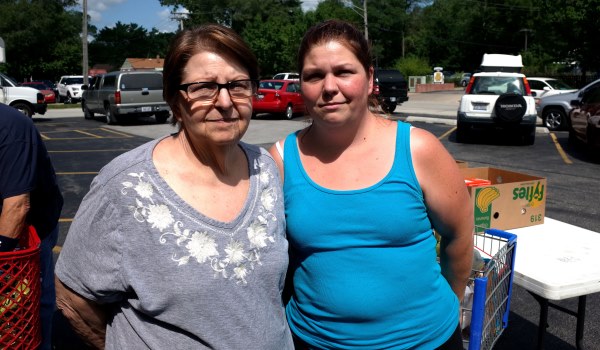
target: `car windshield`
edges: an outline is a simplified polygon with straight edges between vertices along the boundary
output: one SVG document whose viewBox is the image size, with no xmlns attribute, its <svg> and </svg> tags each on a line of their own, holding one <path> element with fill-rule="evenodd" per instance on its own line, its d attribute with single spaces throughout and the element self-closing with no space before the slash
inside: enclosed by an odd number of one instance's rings
<svg viewBox="0 0 600 350">
<path fill-rule="evenodd" d="M 79 84 L 83 84 L 83 77 L 72 77 L 70 78 L 66 78 L 64 82 L 66 85 Z"/>
<path fill-rule="evenodd" d="M 567 84 L 560 80 L 547 80 L 546 82 L 555 90 L 575 90 L 575 89 Z"/>
<path fill-rule="evenodd" d="M 259 88 L 263 89 L 280 90 L 284 84 L 283 82 L 276 82 L 268 81 L 267 81 L 260 82 L 259 87 Z"/>
<path fill-rule="evenodd" d="M 521 77 L 508 77 L 486 76 L 480 76 L 476 77 L 471 90 L 471 94 L 484 94 L 501 95 L 505 93 L 516 93 L 521 95 L 525 95 L 525 91 Z"/>
</svg>

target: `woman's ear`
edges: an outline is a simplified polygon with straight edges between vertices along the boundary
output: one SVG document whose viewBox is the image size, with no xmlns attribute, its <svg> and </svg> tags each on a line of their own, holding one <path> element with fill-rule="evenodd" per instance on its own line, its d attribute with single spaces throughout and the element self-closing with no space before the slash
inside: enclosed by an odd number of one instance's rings
<svg viewBox="0 0 600 350">
<path fill-rule="evenodd" d="M 374 68 L 371 66 L 370 66 L 368 71 L 369 83 L 368 93 L 370 96 L 373 92 L 374 80 Z"/>
</svg>

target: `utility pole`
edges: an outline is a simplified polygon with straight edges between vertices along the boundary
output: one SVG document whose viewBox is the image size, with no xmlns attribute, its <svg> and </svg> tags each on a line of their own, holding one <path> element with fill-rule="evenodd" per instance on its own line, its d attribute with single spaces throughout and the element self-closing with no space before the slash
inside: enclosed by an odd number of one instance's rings
<svg viewBox="0 0 600 350">
<path fill-rule="evenodd" d="M 528 45 L 528 33 L 533 32 L 533 30 L 532 29 L 524 28 L 525 29 L 521 29 L 520 32 L 524 32 L 525 36 L 524 47 L 524 51 L 527 51 Z"/>
<path fill-rule="evenodd" d="M 89 73 L 88 58 L 88 33 L 87 28 L 88 30 L 87 13 L 87 0 L 83 0 L 83 9 L 82 32 L 82 48 L 83 52 L 82 57 L 82 67 L 83 83 L 87 85 L 89 83 L 88 78 Z"/>
<path fill-rule="evenodd" d="M 364 32 L 365 38 L 368 42 L 368 25 L 367 4 L 367 0 L 363 0 L 363 7 L 361 8 L 353 4 L 351 0 L 347 3 L 352 10 L 361 17 L 363 18 L 364 24 Z M 359 12 L 356 10 L 362 10 L 362 14 Z"/>
<path fill-rule="evenodd" d="M 363 3 L 363 12 L 364 26 L 365 38 L 368 42 L 368 22 L 367 17 L 367 0 L 364 0 Z"/>
<path fill-rule="evenodd" d="M 172 12 L 172 14 L 171 19 L 174 20 L 179 21 L 179 30 L 182 31 L 184 30 L 183 20 L 186 19 L 189 13 L 190 12 Z"/>
</svg>

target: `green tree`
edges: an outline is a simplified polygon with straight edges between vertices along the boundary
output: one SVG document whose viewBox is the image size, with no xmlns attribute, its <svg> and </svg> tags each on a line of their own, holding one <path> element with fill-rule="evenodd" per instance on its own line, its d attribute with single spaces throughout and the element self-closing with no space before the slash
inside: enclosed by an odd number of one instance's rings
<svg viewBox="0 0 600 350">
<path fill-rule="evenodd" d="M 540 12 L 545 15 L 541 16 L 547 25 L 543 26 L 544 30 L 535 33 L 535 38 L 540 40 L 543 44 L 545 52 L 549 54 L 546 62 L 547 66 L 554 61 L 577 61 L 584 76 L 588 72 L 600 72 L 600 60 L 597 52 L 600 45 L 600 26 L 598 26 L 598 18 L 600 18 L 600 3 L 596 0 L 564 0 L 550 1 L 546 0 L 541 3 Z"/>
<path fill-rule="evenodd" d="M 0 32 L 6 44 L 6 53 L 7 63 L 3 66 L 6 72 L 20 81 L 30 78 L 39 79 L 55 79 L 66 72 L 81 73 L 81 43 L 80 36 L 82 20 L 82 12 L 70 11 L 65 9 L 77 4 L 77 0 L 32 0 L 28 1 L 12 0 L 1 0 L 0 5 L 0 13 L 2 17 L 0 24 Z"/>
<path fill-rule="evenodd" d="M 157 29 L 153 28 L 150 32 L 146 29 L 134 23 L 124 24 L 118 21 L 113 28 L 104 27 L 94 36 L 94 40 L 88 44 L 89 52 L 90 67 L 96 64 L 107 64 L 117 69 L 121 66 L 126 58 L 130 57 L 141 58 L 164 57 L 168 47 L 168 42 L 174 33 L 160 33 Z"/>
</svg>

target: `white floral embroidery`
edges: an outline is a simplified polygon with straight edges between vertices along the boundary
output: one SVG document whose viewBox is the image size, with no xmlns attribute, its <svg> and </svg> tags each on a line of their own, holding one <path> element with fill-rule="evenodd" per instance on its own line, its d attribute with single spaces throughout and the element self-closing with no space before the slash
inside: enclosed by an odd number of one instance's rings
<svg viewBox="0 0 600 350">
<path fill-rule="evenodd" d="M 153 189 L 152 185 L 148 182 L 140 181 L 134 188 L 138 195 L 144 199 L 148 199 L 152 197 L 153 193 Z"/>
<path fill-rule="evenodd" d="M 217 245 L 214 239 L 208 236 L 206 232 L 201 233 L 195 232 L 185 246 L 188 250 L 191 256 L 192 256 L 200 263 L 204 263 L 207 259 L 211 257 L 219 254 L 217 250 Z"/>
<path fill-rule="evenodd" d="M 262 205 L 264 206 L 265 210 L 270 211 L 268 212 L 272 211 L 275 205 L 275 201 L 276 197 L 274 192 L 276 191 L 272 188 L 261 192 L 261 197 L 260 197 Z"/>
<path fill-rule="evenodd" d="M 249 274 L 258 266 L 262 265 L 261 258 L 261 251 L 275 242 L 275 238 L 269 234 L 269 224 L 276 221 L 276 217 L 273 212 L 277 198 L 277 191 L 272 184 L 273 176 L 269 171 L 259 171 L 266 168 L 264 163 L 254 162 L 254 167 L 259 175 L 259 202 L 255 212 L 256 217 L 246 226 L 246 237 L 231 237 L 220 253 L 215 233 L 209 230 L 199 231 L 185 227 L 183 222 L 175 219 L 172 213 L 178 211 L 160 201 L 159 197 L 154 198 L 157 193 L 151 182 L 146 180 L 144 172 L 127 174 L 137 180 L 132 182 L 128 181 L 122 182 L 123 187 L 121 191 L 123 195 L 135 194 L 135 204 L 129 207 L 136 221 L 149 223 L 152 229 L 157 229 L 160 233 L 159 242 L 164 245 L 174 242 L 173 247 L 180 247 L 172 253 L 172 260 L 179 265 L 185 265 L 194 260 L 199 264 L 208 264 L 214 272 L 214 276 L 234 280 L 237 284 L 246 285 Z"/>
<path fill-rule="evenodd" d="M 244 261 L 247 257 L 244 251 L 244 247 L 243 243 L 234 240 L 229 243 L 225 249 L 226 257 L 227 262 L 234 264 L 238 264 Z"/>
<path fill-rule="evenodd" d="M 262 248 L 267 246 L 266 241 L 274 242 L 273 236 L 268 236 L 266 221 L 263 217 L 259 215 L 255 221 L 248 226 L 247 230 L 247 234 L 251 244 L 255 248 Z"/>
<path fill-rule="evenodd" d="M 158 228 L 161 232 L 172 224 L 174 221 L 173 217 L 169 209 L 166 205 L 160 204 L 161 205 L 156 205 L 150 204 L 148 210 L 147 221 L 152 224 L 152 228 Z"/>
</svg>

